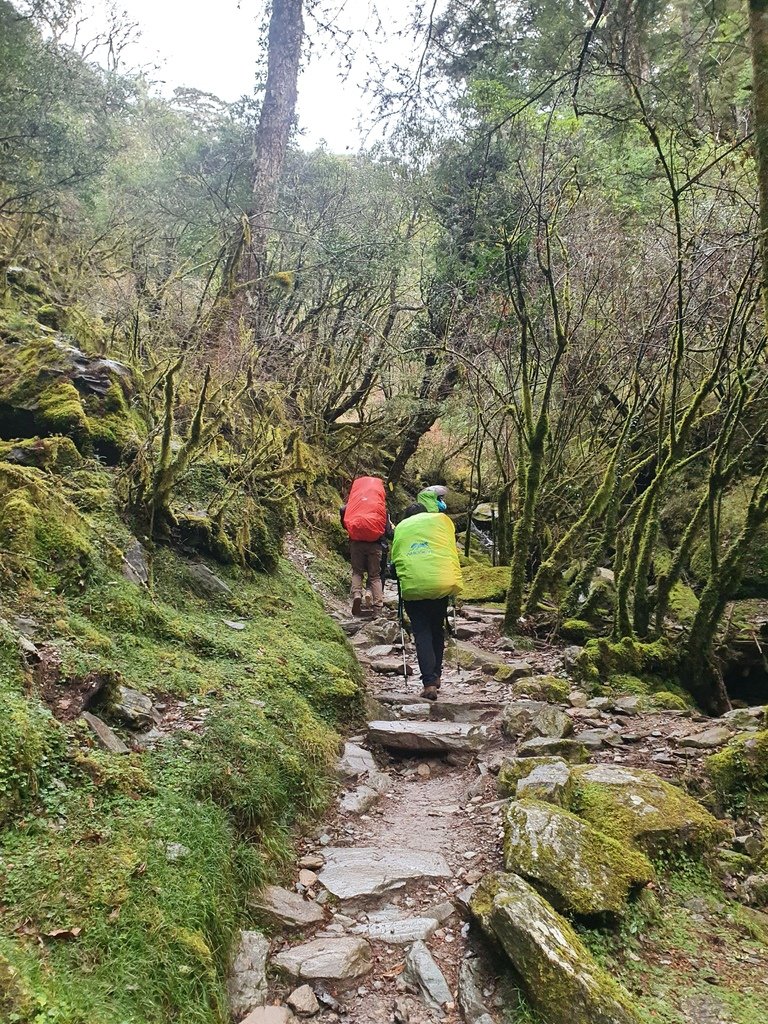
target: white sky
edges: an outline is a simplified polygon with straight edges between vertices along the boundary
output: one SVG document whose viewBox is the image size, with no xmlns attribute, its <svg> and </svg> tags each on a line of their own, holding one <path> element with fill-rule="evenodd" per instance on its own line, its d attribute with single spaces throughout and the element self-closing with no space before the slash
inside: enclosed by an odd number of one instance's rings
<svg viewBox="0 0 768 1024">
<path fill-rule="evenodd" d="M 118 0 L 117 7 L 139 26 L 141 36 L 124 55 L 127 65 L 160 65 L 155 76 L 163 93 L 169 96 L 176 86 L 188 86 L 212 93 L 229 102 L 252 92 L 260 37 L 259 26 L 264 10 L 264 0 L 131 0 Z M 364 0 L 331 0 L 330 6 L 340 26 L 356 31 L 352 49 L 358 53 L 347 81 L 339 79 L 345 60 L 331 44 L 313 48 L 299 81 L 298 115 L 303 147 L 312 148 L 324 139 L 333 152 L 359 149 L 365 136 L 357 124 L 373 101 L 364 97 L 361 85 L 370 66 L 370 50 L 362 33 L 376 34 L 376 48 L 391 61 L 401 61 L 410 49 L 410 40 L 395 34 L 414 6 L 414 0 L 380 0 L 378 8 L 387 10 L 387 38 L 376 32 L 375 5 Z M 95 18 L 100 19 L 109 4 L 104 0 L 95 0 Z M 317 32 L 310 18 L 304 19 L 310 38 Z"/>
</svg>

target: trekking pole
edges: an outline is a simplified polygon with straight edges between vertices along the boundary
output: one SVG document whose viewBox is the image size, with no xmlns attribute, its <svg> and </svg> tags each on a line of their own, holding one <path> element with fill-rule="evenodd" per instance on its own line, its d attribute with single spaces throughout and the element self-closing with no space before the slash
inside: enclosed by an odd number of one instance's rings
<svg viewBox="0 0 768 1024">
<path fill-rule="evenodd" d="M 403 667 L 404 683 L 407 683 L 407 664 L 405 646 L 405 635 L 403 615 L 403 601 L 399 578 L 397 579 L 398 599 L 398 617 L 400 629 L 402 655 L 403 659 Z"/>
</svg>

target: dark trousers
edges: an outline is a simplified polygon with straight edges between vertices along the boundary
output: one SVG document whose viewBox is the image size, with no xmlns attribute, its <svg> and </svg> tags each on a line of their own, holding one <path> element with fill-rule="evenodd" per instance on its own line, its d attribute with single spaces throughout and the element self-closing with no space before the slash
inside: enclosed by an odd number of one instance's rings
<svg viewBox="0 0 768 1024">
<path fill-rule="evenodd" d="M 424 686 L 433 686 L 439 681 L 442 671 L 445 637 L 444 627 L 448 603 L 448 597 L 437 599 L 403 601 L 412 627 L 419 666 Z"/>
</svg>

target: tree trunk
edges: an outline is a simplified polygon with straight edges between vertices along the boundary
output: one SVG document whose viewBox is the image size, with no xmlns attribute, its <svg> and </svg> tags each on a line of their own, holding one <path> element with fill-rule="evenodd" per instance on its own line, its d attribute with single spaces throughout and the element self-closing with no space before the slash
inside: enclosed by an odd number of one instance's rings
<svg viewBox="0 0 768 1024">
<path fill-rule="evenodd" d="M 279 182 L 294 121 L 298 91 L 297 86 L 303 36 L 303 0 L 272 0 L 268 39 L 268 65 L 265 92 L 254 142 L 252 173 L 252 205 L 244 221 L 239 237 L 232 276 L 235 289 L 226 323 L 230 338 L 234 336 L 241 316 L 260 335 L 266 295 L 267 245 Z"/>
<path fill-rule="evenodd" d="M 523 498 L 521 515 L 514 528 L 512 560 L 504 621 L 504 630 L 509 636 L 516 631 L 522 609 L 526 578 L 526 566 L 534 528 L 535 516 L 543 469 L 545 446 L 548 430 L 548 424 L 545 416 L 541 415 L 531 440 L 524 475 L 521 468 L 519 480 L 523 487 Z"/>
<path fill-rule="evenodd" d="M 750 41 L 753 72 L 753 106 L 755 133 L 755 147 L 758 176 L 760 238 L 760 249 L 762 265 L 761 281 L 765 324 L 768 325 L 768 0 L 749 0 Z"/>
</svg>

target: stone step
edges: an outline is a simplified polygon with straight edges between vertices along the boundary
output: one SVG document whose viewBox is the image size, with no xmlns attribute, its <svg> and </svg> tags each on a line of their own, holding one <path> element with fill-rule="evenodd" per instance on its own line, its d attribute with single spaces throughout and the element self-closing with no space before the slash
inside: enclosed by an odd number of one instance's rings
<svg viewBox="0 0 768 1024">
<path fill-rule="evenodd" d="M 368 723 L 368 738 L 370 742 L 395 751 L 442 754 L 455 753 L 473 753 L 481 750 L 487 746 L 489 739 L 486 727 L 482 725 L 457 722 L 440 722 L 404 721 L 375 721 Z"/>
<path fill-rule="evenodd" d="M 437 853 L 401 848 L 357 847 L 329 847 L 324 852 L 325 864 L 319 875 L 320 883 L 333 895 L 342 900 L 354 900 L 381 896 L 389 892 L 405 888 L 409 883 L 427 878 L 451 878 L 452 872 L 445 858 Z"/>
</svg>

